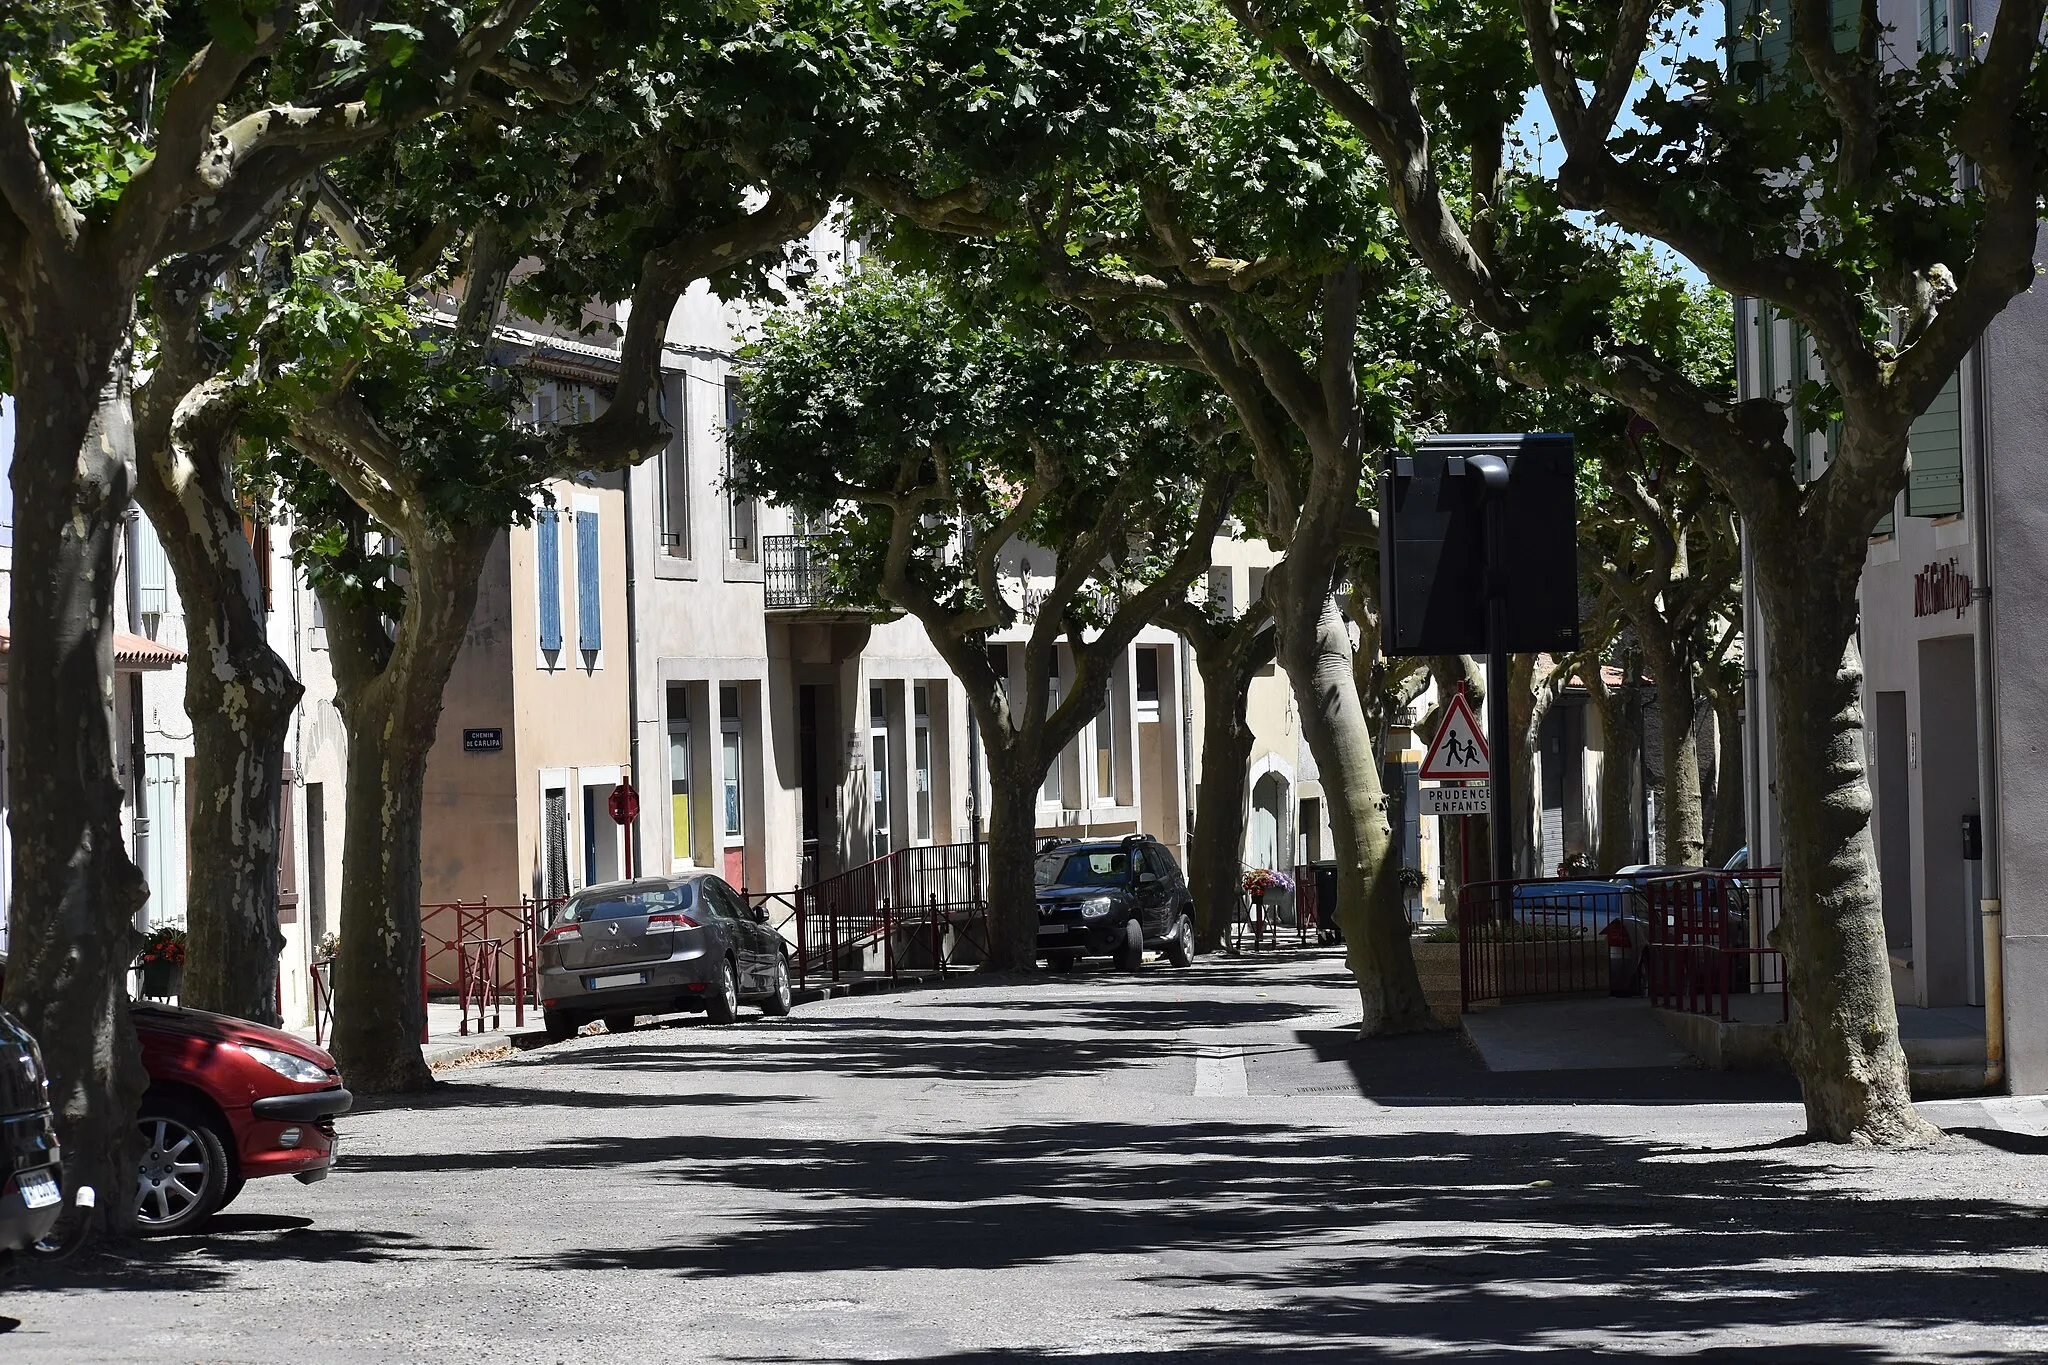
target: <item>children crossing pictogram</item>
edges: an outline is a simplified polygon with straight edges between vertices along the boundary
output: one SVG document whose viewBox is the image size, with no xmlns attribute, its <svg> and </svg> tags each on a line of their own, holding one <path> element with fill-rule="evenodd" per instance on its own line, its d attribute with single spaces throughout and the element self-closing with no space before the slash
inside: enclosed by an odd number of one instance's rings
<svg viewBox="0 0 2048 1365">
<path fill-rule="evenodd" d="M 1418 773 L 1422 780 L 1480 780 L 1490 777 L 1489 756 L 1479 721 L 1461 690 L 1453 696 Z"/>
</svg>

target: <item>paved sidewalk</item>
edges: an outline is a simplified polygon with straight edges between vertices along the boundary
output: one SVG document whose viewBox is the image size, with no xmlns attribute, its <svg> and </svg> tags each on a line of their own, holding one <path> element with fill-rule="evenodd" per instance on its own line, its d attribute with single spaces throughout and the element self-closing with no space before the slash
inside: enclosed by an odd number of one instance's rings
<svg viewBox="0 0 2048 1365">
<path fill-rule="evenodd" d="M 482 1058 L 502 1056 L 523 1047 L 538 1046 L 545 1042 L 538 1009 L 525 1009 L 523 1027 L 519 1022 L 519 1012 L 508 1002 L 479 1022 L 472 1010 L 465 1033 L 463 1013 L 455 1003 L 434 1001 L 428 1004 L 428 1039 L 422 1051 L 430 1067 L 441 1069 Z M 310 1041 L 315 1041 L 315 1030 L 310 1026 L 288 1030 Z"/>
</svg>

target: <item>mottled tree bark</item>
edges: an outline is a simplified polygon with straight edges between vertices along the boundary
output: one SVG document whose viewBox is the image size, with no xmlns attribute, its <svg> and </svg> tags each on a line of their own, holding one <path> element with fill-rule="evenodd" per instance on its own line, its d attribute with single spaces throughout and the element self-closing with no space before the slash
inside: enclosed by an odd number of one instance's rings
<svg viewBox="0 0 2048 1365">
<path fill-rule="evenodd" d="M 1417 1031 L 1433 1026 L 1411 949 L 1412 930 L 1400 886 L 1378 756 L 1353 677 L 1351 638 L 1327 577 L 1311 577 L 1318 566 L 1328 571 L 1331 546 L 1320 555 L 1298 537 L 1285 559 L 1268 574 L 1267 591 L 1275 610 L 1277 654 L 1295 692 L 1304 737 L 1315 757 L 1329 807 L 1337 867 L 1340 925 L 1363 1007 L 1361 1032 L 1372 1035 Z"/>
<path fill-rule="evenodd" d="M 1248 714 L 1248 692 L 1254 675 L 1274 658 L 1270 607 L 1262 600 L 1233 622 L 1214 622 L 1191 603 L 1176 603 L 1161 615 L 1161 623 L 1180 633 L 1193 654 L 1203 685 L 1203 763 L 1196 794 L 1195 830 L 1188 851 L 1188 877 L 1196 913 L 1195 928 L 1197 952 L 1215 952 L 1224 942 L 1242 890 L 1241 859 L 1247 815 L 1248 765 L 1254 737 Z"/>
<path fill-rule="evenodd" d="M 1721 868 L 1747 843 L 1742 695 L 1739 690 L 1716 688 L 1710 694 L 1716 718 L 1717 739 L 1713 814 L 1709 832 L 1708 865 Z"/>
<path fill-rule="evenodd" d="M 9 652 L 7 777 L 14 858 L 5 1003 L 42 1043 L 68 1181 L 95 1186 L 101 1225 L 118 1233 L 131 1226 L 140 1141 L 133 1117 L 147 1079 L 127 1009 L 127 972 L 140 944 L 134 923 L 148 891 L 124 844 L 114 728 L 112 629 L 115 616 L 115 556 L 129 505 L 132 450 L 125 313 L 93 329 L 69 326 L 74 296 L 52 291 L 16 314 L 39 324 L 10 331 L 18 404 L 12 471 L 14 540 Z"/>
<path fill-rule="evenodd" d="M 243 507 L 234 484 L 240 398 L 232 383 L 215 378 L 197 325 L 222 259 L 183 258 L 160 271 L 152 299 L 161 349 L 157 368 L 136 396 L 138 497 L 163 545 L 185 615 L 188 640 L 185 705 L 194 740 L 189 838 L 201 855 L 190 860 L 187 891 L 188 948 L 180 995 L 185 1005 L 274 1025 L 281 1022 L 276 1009 L 278 958 L 285 944 L 276 916 L 283 804 L 291 797 L 282 764 L 302 686 L 269 643 L 263 571 L 244 528 Z"/>
<path fill-rule="evenodd" d="M 1588 699 L 1600 722 L 1602 734 L 1601 765 L 1598 783 L 1598 826 L 1592 852 L 1595 870 L 1604 876 L 1633 861 L 1636 806 L 1636 780 L 1641 764 L 1643 713 L 1640 687 L 1624 664 L 1624 678 L 1619 688 L 1607 685 L 1597 663 L 1589 667 L 1586 679 Z"/>
<path fill-rule="evenodd" d="M 1044 763 L 1032 763 L 1018 752 L 989 762 L 991 793 L 988 832 L 989 945 L 985 965 L 991 970 L 1015 970 L 1032 968 L 1037 958 L 1037 930 L 1036 889 L 1034 876 L 1037 784 L 1043 779 Z"/>
<path fill-rule="evenodd" d="M 1540 837 L 1540 731 L 1557 696 L 1558 667 L 1545 656 L 1519 655 L 1512 657 L 1509 732 L 1515 751 L 1511 758 L 1515 775 L 1514 813 L 1517 842 L 1515 877 L 1547 877 L 1555 872 L 1555 864 L 1539 866 L 1537 854 Z"/>
<path fill-rule="evenodd" d="M 491 527 L 462 527 L 409 541 L 405 612 L 393 637 L 374 606 L 324 593 L 322 599 L 337 685 L 337 705 L 349 738 L 333 1053 L 349 1087 L 367 1094 L 403 1093 L 429 1088 L 434 1081 L 419 1049 L 423 1024 L 419 898 L 424 776 L 443 704 L 443 694 L 474 609 L 483 562 L 499 531 Z"/>
<path fill-rule="evenodd" d="M 1899 1038 L 1870 827 L 1871 797 L 1863 761 L 1862 666 L 1853 633 L 1855 572 L 1816 576 L 1809 556 L 1787 543 L 1757 548 L 1759 599 L 1771 632 L 1769 654 L 1783 846 L 1784 914 L 1770 938 L 1785 953 L 1793 1010 L 1788 1051 L 1803 1091 L 1810 1134 L 1827 1140 L 1892 1146 L 1924 1143 L 1939 1135 L 1911 1103 L 1908 1064 Z M 1826 620 L 1839 623 L 1834 630 L 1815 627 Z"/>
</svg>

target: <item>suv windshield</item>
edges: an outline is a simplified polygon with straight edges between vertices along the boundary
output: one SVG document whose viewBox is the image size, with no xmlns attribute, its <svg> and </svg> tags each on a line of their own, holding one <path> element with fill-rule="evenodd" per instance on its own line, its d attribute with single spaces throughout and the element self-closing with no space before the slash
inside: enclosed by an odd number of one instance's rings
<svg viewBox="0 0 2048 1365">
<path fill-rule="evenodd" d="M 1122 886 L 1126 878 L 1128 856 L 1121 849 L 1074 852 L 1054 849 L 1041 854 L 1036 858 L 1035 875 L 1037 887 L 1064 886 Z"/>
<path fill-rule="evenodd" d="M 587 890 L 571 898 L 558 911 L 552 924 L 558 925 L 646 915 L 661 909 L 688 910 L 695 900 L 695 881 L 672 886 L 665 883 L 649 884 L 631 884 Z"/>
</svg>

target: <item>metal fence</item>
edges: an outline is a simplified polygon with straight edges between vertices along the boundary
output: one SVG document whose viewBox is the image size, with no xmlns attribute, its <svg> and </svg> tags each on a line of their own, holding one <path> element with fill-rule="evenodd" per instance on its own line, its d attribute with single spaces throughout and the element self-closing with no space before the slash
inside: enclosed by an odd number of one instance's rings
<svg viewBox="0 0 2048 1365">
<path fill-rule="evenodd" d="M 801 535 L 776 535 L 762 537 L 762 560 L 766 608 L 785 609 L 811 607 L 819 604 L 824 587 L 822 574 L 814 571 L 809 537 Z"/>
<path fill-rule="evenodd" d="M 800 988 L 816 977 L 837 981 L 852 973 L 897 976 L 904 971 L 944 971 L 981 962 L 988 950 L 985 844 L 966 843 L 905 848 L 800 889 L 749 897 L 755 904 L 766 907 L 790 946 Z"/>
<path fill-rule="evenodd" d="M 433 994 L 451 995 L 462 1008 L 458 1030 L 461 1036 L 500 1029 L 504 1004 L 511 1004 L 515 1027 L 523 1027 L 529 1003 L 537 1005 L 537 944 L 544 917 L 557 902 L 522 898 L 518 903 L 494 904 L 487 901 L 462 901 L 422 906 L 421 984 L 422 1042 L 426 1041 L 425 1007 Z"/>
<path fill-rule="evenodd" d="M 1650 910 L 1649 941 L 1645 951 L 1645 968 L 1651 1002 L 1658 1007 L 1732 1020 L 1737 999 L 1749 995 L 1776 995 L 1779 1020 L 1790 1019 L 1783 955 L 1768 942 L 1781 914 L 1782 878 L 1778 868 L 1733 872 L 1711 871 L 1653 879 L 1643 885 Z"/>
<path fill-rule="evenodd" d="M 1460 888 L 1456 908 L 1462 1007 L 1468 1011 L 1478 1004 L 1608 992 L 1613 988 L 1610 949 L 1629 952 L 1627 919 L 1632 908 L 1640 920 L 1641 894 L 1620 886 L 1589 888 L 1583 883 L 1558 883 L 1542 880 L 1468 882 Z"/>
</svg>

